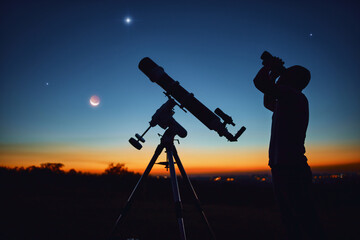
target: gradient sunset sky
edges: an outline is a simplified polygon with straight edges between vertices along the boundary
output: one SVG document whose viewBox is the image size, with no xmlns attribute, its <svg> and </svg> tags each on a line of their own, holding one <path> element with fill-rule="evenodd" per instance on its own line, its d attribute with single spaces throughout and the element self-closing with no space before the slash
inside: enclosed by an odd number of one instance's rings
<svg viewBox="0 0 360 240">
<path fill-rule="evenodd" d="M 307 156 L 311 167 L 360 163 L 360 46 L 359 1 L 267 1 L 263 0 L 235 1 L 218 0 L 196 1 L 20 1 L 14 0 L 1 3 L 0 12 L 1 46 L 0 82 L 0 166 L 28 166 L 48 162 L 62 162 L 66 169 L 74 168 L 81 171 L 102 172 L 110 162 L 125 163 L 129 170 L 142 172 L 148 163 L 159 141 L 158 133 L 165 132 L 160 127 L 152 128 L 145 137 L 146 141 L 141 151 L 134 149 L 127 141 L 137 132 L 141 134 L 147 127 L 152 115 L 166 100 L 161 87 L 151 82 L 137 67 L 142 57 L 150 57 L 172 77 L 210 109 L 214 110 L 219 107 L 232 117 L 237 126 L 228 128 L 234 134 L 243 124 L 247 129 L 237 142 L 231 143 L 209 130 L 191 114 L 176 108 L 174 118 L 188 130 L 188 136 L 177 147 L 182 162 L 189 173 L 213 173 L 251 171 L 267 169 L 267 151 L 270 137 L 271 113 L 262 106 L 262 95 L 254 86 L 252 80 L 261 66 L 260 54 L 265 50 L 285 60 L 285 66 L 302 65 L 311 71 L 312 79 L 304 93 L 309 98 L 310 118 L 306 141 Z M 89 100 L 92 95 L 98 95 L 101 101 L 98 107 L 90 107 Z M 164 173 L 162 166 L 155 166 L 154 173 Z M 163 153 L 159 160 L 166 159 Z"/>
</svg>

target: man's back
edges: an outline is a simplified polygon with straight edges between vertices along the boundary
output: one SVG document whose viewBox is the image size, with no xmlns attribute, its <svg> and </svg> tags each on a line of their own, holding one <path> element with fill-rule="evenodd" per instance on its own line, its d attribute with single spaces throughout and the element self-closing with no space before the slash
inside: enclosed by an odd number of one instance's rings
<svg viewBox="0 0 360 240">
<path fill-rule="evenodd" d="M 305 151 L 304 145 L 308 123 L 309 115 L 307 98 L 301 92 L 285 86 L 281 86 L 283 94 L 277 98 L 273 115 L 272 120 L 271 136 L 269 152 L 269 163 L 270 167 L 278 165 L 297 165 L 306 163 L 307 159 L 304 155 Z"/>
</svg>

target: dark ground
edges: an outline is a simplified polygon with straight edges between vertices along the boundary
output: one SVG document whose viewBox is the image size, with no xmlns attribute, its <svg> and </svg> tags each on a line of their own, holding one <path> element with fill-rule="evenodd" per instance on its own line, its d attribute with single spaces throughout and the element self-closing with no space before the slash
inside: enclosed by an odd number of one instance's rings
<svg viewBox="0 0 360 240">
<path fill-rule="evenodd" d="M 106 239 L 138 178 L 137 174 L 123 177 L 115 176 L 94 176 L 62 174 L 45 174 L 41 175 L 1 172 L 0 179 L 1 194 L 0 207 L 0 240 L 21 239 Z M 267 182 L 260 182 L 253 180 L 238 180 L 234 182 L 216 182 L 208 180 L 193 179 L 193 184 L 203 205 L 206 214 L 218 239 L 281 239 L 283 235 L 279 213 L 273 198 L 271 184 Z M 162 179 L 150 178 L 144 185 L 119 232 L 125 233 L 126 238 L 142 239 L 179 239 L 179 236 L 169 179 Z M 342 179 L 338 181 L 318 183 L 314 184 L 316 206 L 329 239 L 358 239 L 360 235 L 360 210 L 359 177 L 354 175 L 352 179 Z M 180 180 L 180 185 L 184 209 L 184 218 L 187 235 L 189 240 L 210 239 L 205 225 L 196 209 L 192 204 L 189 193 Z"/>
</svg>

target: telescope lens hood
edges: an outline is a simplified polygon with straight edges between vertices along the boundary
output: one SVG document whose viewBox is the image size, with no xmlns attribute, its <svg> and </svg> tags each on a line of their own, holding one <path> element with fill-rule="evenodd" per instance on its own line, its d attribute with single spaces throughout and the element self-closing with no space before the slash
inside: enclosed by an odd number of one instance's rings
<svg viewBox="0 0 360 240">
<path fill-rule="evenodd" d="M 158 82 L 158 79 L 160 79 L 164 73 L 164 69 L 158 65 L 148 57 L 144 57 L 139 63 L 138 68 L 153 82 Z"/>
</svg>

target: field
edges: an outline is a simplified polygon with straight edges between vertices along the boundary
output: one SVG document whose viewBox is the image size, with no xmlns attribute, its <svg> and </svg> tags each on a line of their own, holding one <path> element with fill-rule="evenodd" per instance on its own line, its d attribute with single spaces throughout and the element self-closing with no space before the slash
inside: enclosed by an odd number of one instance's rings
<svg viewBox="0 0 360 240">
<path fill-rule="evenodd" d="M 60 174 L 51 173 L 47 174 L 27 174 L 15 172 L 2 171 L 0 177 L 1 182 L 0 227 L 0 240 L 21 239 L 107 239 L 119 214 L 140 175 L 131 174 L 125 176 L 109 175 Z M 214 181 L 210 178 L 192 179 L 193 185 L 197 192 L 209 221 L 215 232 L 217 239 L 282 239 L 283 233 L 280 217 L 276 204 L 273 198 L 271 183 L 267 181 L 256 181 L 251 178 L 235 178 L 234 182 L 220 181 Z M 146 239 L 179 239 L 179 234 L 169 179 L 150 177 L 145 183 L 123 224 L 118 228 L 113 237 L 117 239 Z M 319 215 L 329 239 L 354 239 L 360 237 L 360 199 L 358 174 L 347 178 L 330 182 L 326 181 L 314 184 L 315 200 Z M 187 236 L 189 240 L 210 239 L 206 226 L 192 202 L 191 196 L 180 179 L 179 183 L 184 209 L 184 219 Z"/>
</svg>

